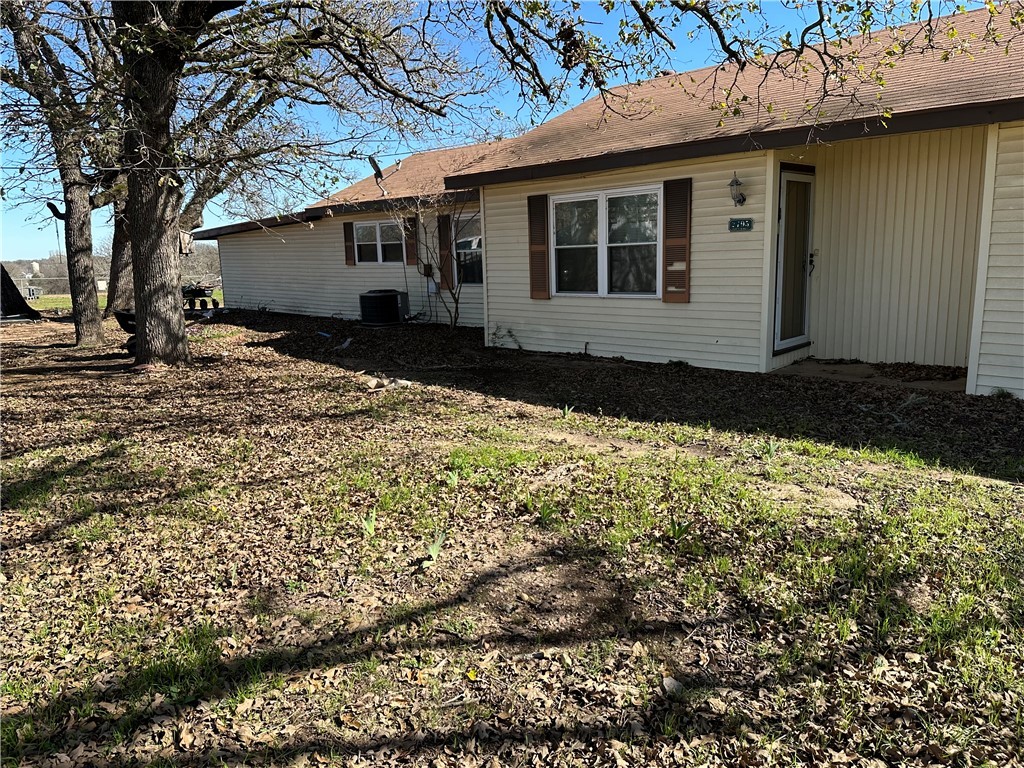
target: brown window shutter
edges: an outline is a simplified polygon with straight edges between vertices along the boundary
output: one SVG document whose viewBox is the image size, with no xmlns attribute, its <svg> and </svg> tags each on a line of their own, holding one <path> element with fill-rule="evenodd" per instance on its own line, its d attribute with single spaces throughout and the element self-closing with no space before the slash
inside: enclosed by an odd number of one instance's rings
<svg viewBox="0 0 1024 768">
<path fill-rule="evenodd" d="M 442 289 L 451 290 L 454 286 L 453 274 L 452 233 L 452 223 L 451 216 L 447 214 L 439 214 L 437 217 L 439 262 L 440 270 L 440 285 Z"/>
<path fill-rule="evenodd" d="M 549 261 L 548 234 L 548 195 L 535 195 L 528 197 L 529 279 L 531 299 L 550 299 Z"/>
<path fill-rule="evenodd" d="M 351 222 L 346 222 L 343 224 L 344 238 L 345 262 L 347 266 L 354 266 L 356 263 L 354 235 L 354 224 Z"/>
<path fill-rule="evenodd" d="M 663 192 L 664 209 L 663 256 L 663 301 L 684 303 L 690 301 L 690 272 L 692 189 L 692 179 L 665 180 Z"/>
<path fill-rule="evenodd" d="M 418 219 L 415 217 L 404 218 L 405 257 L 407 266 L 416 266 L 418 263 Z"/>
</svg>

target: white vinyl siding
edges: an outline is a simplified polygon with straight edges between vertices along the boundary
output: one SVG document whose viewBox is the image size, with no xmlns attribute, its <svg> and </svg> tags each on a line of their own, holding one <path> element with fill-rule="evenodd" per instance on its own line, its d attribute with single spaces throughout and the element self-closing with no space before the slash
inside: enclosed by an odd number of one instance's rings
<svg viewBox="0 0 1024 768">
<path fill-rule="evenodd" d="M 655 361 L 682 360 L 698 366 L 754 371 L 761 365 L 761 297 L 764 248 L 766 155 L 759 152 L 707 160 L 697 160 L 540 181 L 486 187 L 486 277 L 489 344 L 543 351 L 569 352 Z M 693 178 L 693 197 L 691 248 L 691 299 L 689 303 L 666 303 L 647 297 L 556 295 L 547 300 L 531 300 L 529 289 L 527 195 L 566 195 L 622 188 L 651 186 L 676 178 Z M 736 172 L 749 199 L 743 208 L 734 207 L 728 185 Z M 728 232 L 729 217 L 754 218 L 753 232 Z"/>
<path fill-rule="evenodd" d="M 977 257 L 986 127 L 981 126 L 848 141 L 818 147 L 812 155 L 816 170 L 813 248 L 818 251 L 811 281 L 810 333 L 815 357 L 962 366 L 967 365 Z"/>
<path fill-rule="evenodd" d="M 993 187 L 991 191 L 991 219 L 981 245 L 988 251 L 982 257 L 981 287 L 978 293 L 982 305 L 974 317 L 980 324 L 976 354 L 977 364 L 971 372 L 969 383 L 974 393 L 987 394 L 999 388 L 1024 398 L 1024 121 L 1000 124 L 992 134 L 996 141 Z"/>
<path fill-rule="evenodd" d="M 483 307 L 484 297 L 483 285 L 479 284 L 463 284 L 460 290 L 459 305 L 459 325 L 470 327 L 482 327 L 484 323 L 484 311 Z M 448 316 L 441 307 L 438 322 L 448 323 Z"/>
<path fill-rule="evenodd" d="M 458 306 L 459 314 L 459 325 L 469 327 L 482 327 L 484 323 L 484 296 L 482 284 L 463 284 L 459 292 Z M 437 220 L 435 214 L 426 214 L 421 219 L 419 235 L 419 251 L 421 260 L 435 266 L 438 261 Z M 449 308 L 453 308 L 451 301 L 446 295 L 447 304 L 439 299 L 435 293 L 425 294 L 424 320 L 444 324 L 450 324 Z M 441 213 L 448 213 L 453 219 L 460 214 L 466 217 L 472 216 L 476 211 L 475 204 L 471 206 L 459 205 L 456 210 L 442 210 Z M 426 291 L 427 279 L 420 278 Z M 453 258 L 455 244 L 452 240 Z"/>
<path fill-rule="evenodd" d="M 419 274 L 417 267 L 398 263 L 364 263 L 349 267 L 345 263 L 343 221 L 379 221 L 380 213 L 360 216 L 325 218 L 310 225 L 298 224 L 225 236 L 218 239 L 225 303 L 228 308 L 253 309 L 263 308 L 277 312 L 356 319 L 360 318 L 359 295 L 369 290 L 390 288 L 408 292 L 411 313 L 422 313 L 422 319 L 448 323 L 448 316 L 435 297 L 428 295 L 428 281 Z M 466 286 L 463 291 L 460 306 L 460 325 L 483 326 L 482 286 Z M 426 259 L 427 233 L 422 222 L 419 233 L 419 246 L 422 258 Z M 436 229 L 429 223 L 429 235 L 435 237 Z"/>
<path fill-rule="evenodd" d="M 343 219 L 326 218 L 309 225 L 299 224 L 241 233 L 219 238 L 218 245 L 220 253 L 225 304 L 231 308 L 254 309 L 262 308 L 279 312 L 359 319 L 359 294 L 368 290 L 386 288 L 406 290 L 405 267 L 400 264 L 345 266 Z M 422 306 L 423 298 L 415 271 L 410 268 L 409 287 L 411 311 L 416 312 Z"/>
</svg>

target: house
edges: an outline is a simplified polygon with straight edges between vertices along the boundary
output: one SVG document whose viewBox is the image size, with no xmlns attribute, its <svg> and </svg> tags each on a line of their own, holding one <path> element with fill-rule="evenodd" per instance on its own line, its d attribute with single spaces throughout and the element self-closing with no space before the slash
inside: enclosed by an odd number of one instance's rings
<svg viewBox="0 0 1024 768">
<path fill-rule="evenodd" d="M 625 106 L 610 112 L 597 97 L 517 138 L 498 143 L 478 162 L 446 180 L 450 189 L 478 188 L 484 213 L 487 338 L 491 344 L 655 361 L 681 360 L 700 366 L 766 373 L 807 356 L 969 367 L 968 392 L 987 393 L 1002 388 L 1024 397 L 1024 72 L 1017 48 L 1008 56 L 1003 46 L 1014 34 L 1007 8 L 993 21 L 1004 36 L 999 45 L 980 40 L 990 13 L 986 9 L 953 18 L 959 36 L 939 39 L 940 51 L 905 55 L 886 76 L 881 101 L 893 114 L 880 120 L 874 91 L 824 99 L 824 122 L 804 107 L 820 100 L 813 88 L 771 72 L 759 90 L 764 71 L 714 68 L 656 78 L 630 88 Z M 751 96 L 741 115 L 725 117 L 709 107 L 711 90 L 734 82 L 735 91 Z M 866 57 L 880 43 L 859 41 Z M 708 99 L 690 95 L 703 87 Z"/>
<path fill-rule="evenodd" d="M 462 150 L 454 161 L 426 152 L 406 162 L 434 170 L 416 173 L 434 200 L 440 171 L 448 193 L 471 201 L 478 216 L 466 241 L 483 260 L 479 283 L 470 284 L 461 321 L 484 326 L 487 344 L 654 361 L 682 360 L 694 365 L 753 372 L 770 372 L 806 357 L 967 367 L 970 394 L 1006 390 L 1024 398 L 1024 70 L 1019 63 L 1021 31 L 1012 26 L 1009 5 L 992 18 L 987 8 L 950 18 L 957 34 L 938 34 L 936 51 L 905 54 L 884 76 L 886 85 L 821 96 L 821 81 L 804 82 L 754 68 L 715 67 L 657 78 L 620 90 L 615 111 L 595 98 L 518 137 Z M 396 197 L 383 203 L 373 178 L 288 219 L 207 230 L 204 236 L 220 238 L 226 298 L 235 305 L 355 317 L 360 290 L 420 284 L 416 307 L 433 318 L 429 282 L 419 267 L 344 261 L 340 222 L 382 220 L 380 206 L 411 205 L 420 187 L 398 184 L 403 169 L 383 172 Z M 884 32 L 849 43 L 867 63 L 892 39 Z M 723 87 L 750 98 L 728 117 L 713 107 Z M 282 263 L 296 267 L 286 285 L 267 285 Z M 1000 41 L 985 39 L 990 24 Z"/>
<path fill-rule="evenodd" d="M 408 293 L 410 314 L 426 321 L 449 323 L 457 305 L 457 320 L 461 325 L 483 326 L 483 274 L 479 206 L 477 190 L 451 192 L 445 189 L 444 177 L 467 166 L 487 152 L 487 144 L 417 153 L 303 210 L 281 216 L 195 231 L 194 239 L 218 241 L 225 306 L 354 319 L 360 318 L 360 293 L 387 288 Z"/>
</svg>

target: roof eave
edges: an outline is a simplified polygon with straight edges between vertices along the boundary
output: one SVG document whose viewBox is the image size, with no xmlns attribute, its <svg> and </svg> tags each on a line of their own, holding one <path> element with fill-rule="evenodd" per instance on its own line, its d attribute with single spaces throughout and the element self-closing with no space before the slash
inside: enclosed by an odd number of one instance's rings
<svg viewBox="0 0 1024 768">
<path fill-rule="evenodd" d="M 1024 96 L 1011 99 L 903 113 L 889 118 L 867 117 L 820 126 L 803 126 L 773 131 L 751 132 L 712 139 L 651 147 L 617 153 L 449 176 L 444 179 L 447 188 L 480 187 L 491 184 L 528 181 L 582 173 L 588 173 L 681 160 L 742 152 L 781 148 L 821 142 L 986 124 L 1024 118 Z"/>
<path fill-rule="evenodd" d="M 318 210 L 310 217 L 312 210 L 290 213 L 279 216 L 203 229 L 193 231 L 191 235 L 194 240 L 215 240 L 223 236 L 258 230 L 263 230 L 313 221 L 323 218 L 323 213 Z"/>
<path fill-rule="evenodd" d="M 473 202 L 479 199 L 479 189 L 472 189 L 452 188 L 427 196 L 420 196 L 390 197 L 377 200 L 347 203 L 340 203 L 325 205 L 307 209 L 307 211 L 321 211 L 336 215 L 367 212 L 398 211 L 407 210 L 428 201 L 432 207 L 436 207 L 467 202 Z"/>
<path fill-rule="evenodd" d="M 423 196 L 407 196 L 399 198 L 384 198 L 377 200 L 341 203 L 311 207 L 301 211 L 263 219 L 238 223 L 194 231 L 191 236 L 196 240 L 215 240 L 225 236 L 292 225 L 317 221 L 329 216 L 334 217 L 362 213 L 403 211 L 423 201 Z M 479 197 L 479 189 L 458 189 L 446 191 L 432 197 L 432 201 L 437 207 L 478 201 Z"/>
</svg>

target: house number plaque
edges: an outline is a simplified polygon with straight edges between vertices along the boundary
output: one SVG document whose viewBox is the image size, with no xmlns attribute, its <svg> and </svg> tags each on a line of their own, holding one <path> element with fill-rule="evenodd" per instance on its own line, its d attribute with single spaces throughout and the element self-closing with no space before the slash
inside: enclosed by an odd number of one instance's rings
<svg viewBox="0 0 1024 768">
<path fill-rule="evenodd" d="M 752 231 L 753 227 L 753 218 L 729 218 L 729 232 L 743 232 Z"/>
</svg>

